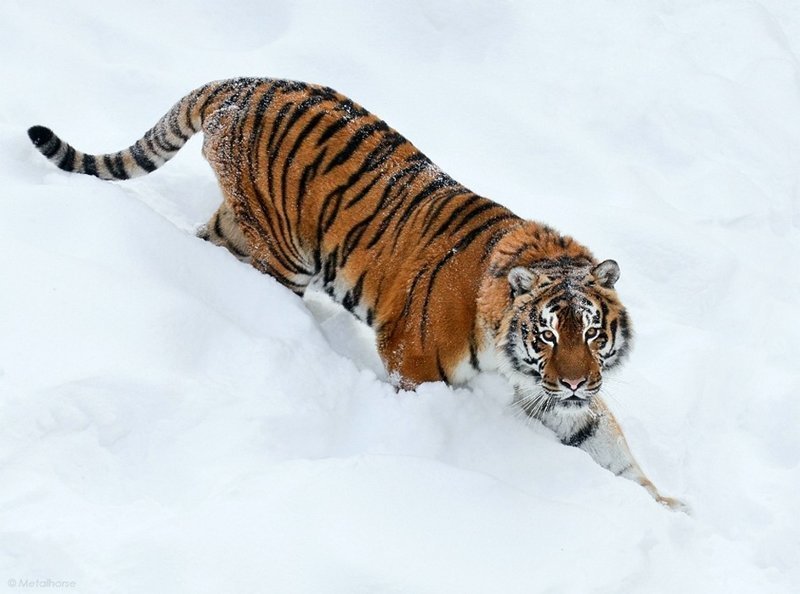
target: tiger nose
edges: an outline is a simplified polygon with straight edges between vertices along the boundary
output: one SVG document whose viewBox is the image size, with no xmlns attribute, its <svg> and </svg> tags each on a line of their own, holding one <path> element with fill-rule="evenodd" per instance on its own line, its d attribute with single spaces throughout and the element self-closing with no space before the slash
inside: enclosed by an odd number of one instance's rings
<svg viewBox="0 0 800 594">
<path fill-rule="evenodd" d="M 586 383 L 587 379 L 585 378 L 575 379 L 561 378 L 560 381 L 561 384 L 571 389 L 573 392 L 578 390 L 582 386 Z"/>
</svg>

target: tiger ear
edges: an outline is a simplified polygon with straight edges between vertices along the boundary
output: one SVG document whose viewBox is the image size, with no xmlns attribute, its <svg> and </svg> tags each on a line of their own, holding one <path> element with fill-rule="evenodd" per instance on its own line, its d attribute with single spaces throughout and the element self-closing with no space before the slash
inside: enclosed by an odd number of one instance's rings
<svg viewBox="0 0 800 594">
<path fill-rule="evenodd" d="M 602 287 L 612 289 L 619 278 L 620 274 L 618 263 L 614 260 L 609 259 L 602 262 L 592 269 L 592 274 Z"/>
<path fill-rule="evenodd" d="M 509 272 L 507 277 L 512 289 L 512 293 L 515 297 L 523 293 L 531 291 L 535 278 L 535 274 L 530 269 L 519 266 L 511 269 Z"/>
</svg>

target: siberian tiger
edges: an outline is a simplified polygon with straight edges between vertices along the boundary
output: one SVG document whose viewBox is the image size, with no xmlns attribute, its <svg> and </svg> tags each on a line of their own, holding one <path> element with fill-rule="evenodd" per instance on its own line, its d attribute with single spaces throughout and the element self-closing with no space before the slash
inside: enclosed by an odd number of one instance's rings
<svg viewBox="0 0 800 594">
<path fill-rule="evenodd" d="M 223 247 L 302 296 L 309 286 L 318 287 L 375 330 L 378 351 L 397 387 L 408 389 L 428 380 L 460 385 L 481 370 L 498 369 L 514 386 L 517 406 L 552 430 L 564 444 L 582 448 L 607 470 L 638 482 L 659 502 L 671 508 L 683 508 L 681 501 L 662 496 L 634 460 L 616 420 L 599 396 L 603 372 L 621 363 L 631 343 L 630 322 L 614 288 L 620 272 L 615 260 L 597 261 L 586 247 L 544 225 L 521 219 L 505 207 L 473 193 L 444 173 L 400 134 L 350 99 L 327 87 L 285 80 L 242 78 L 208 83 L 185 96 L 133 145 L 116 153 L 93 155 L 80 152 L 40 125 L 28 129 L 29 137 L 40 152 L 61 169 L 118 181 L 150 173 L 168 161 L 194 133 L 204 131 L 203 153 L 218 178 L 224 200 L 200 236 Z"/>
</svg>

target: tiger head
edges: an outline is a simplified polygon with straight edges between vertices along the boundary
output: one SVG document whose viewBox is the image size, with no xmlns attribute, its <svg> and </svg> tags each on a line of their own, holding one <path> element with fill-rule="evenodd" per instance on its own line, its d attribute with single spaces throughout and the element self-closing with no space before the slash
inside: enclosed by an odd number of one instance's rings
<svg viewBox="0 0 800 594">
<path fill-rule="evenodd" d="M 601 388 L 604 371 L 620 363 L 628 351 L 631 335 L 627 314 L 618 299 L 614 286 L 619 277 L 619 267 L 615 261 L 608 260 L 596 265 L 584 259 L 562 258 L 538 262 L 529 267 L 514 266 L 507 274 L 511 302 L 502 319 L 498 343 L 501 367 L 520 391 L 525 405 L 543 410 L 557 408 L 578 411 L 588 404 Z"/>
</svg>

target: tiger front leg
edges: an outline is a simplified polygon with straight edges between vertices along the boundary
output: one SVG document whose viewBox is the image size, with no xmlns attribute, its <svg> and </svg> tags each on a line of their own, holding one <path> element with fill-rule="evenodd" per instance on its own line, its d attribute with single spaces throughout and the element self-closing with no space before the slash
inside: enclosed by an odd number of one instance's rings
<svg viewBox="0 0 800 594">
<path fill-rule="evenodd" d="M 413 332 L 408 331 L 404 320 L 402 323 L 384 323 L 376 333 L 376 346 L 389 376 L 390 383 L 400 390 L 413 390 L 419 385 L 425 382 L 448 381 L 446 373 L 442 368 L 437 352 L 431 352 L 425 349 Z"/>
<path fill-rule="evenodd" d="M 615 418 L 603 401 L 595 397 L 585 413 L 553 410 L 537 416 L 545 426 L 553 430 L 564 444 L 582 449 L 588 453 L 599 465 L 615 474 L 636 482 L 646 489 L 657 502 L 673 510 L 689 513 L 689 507 L 679 499 L 663 496 L 646 476 L 632 454 L 620 427 Z"/>
</svg>

